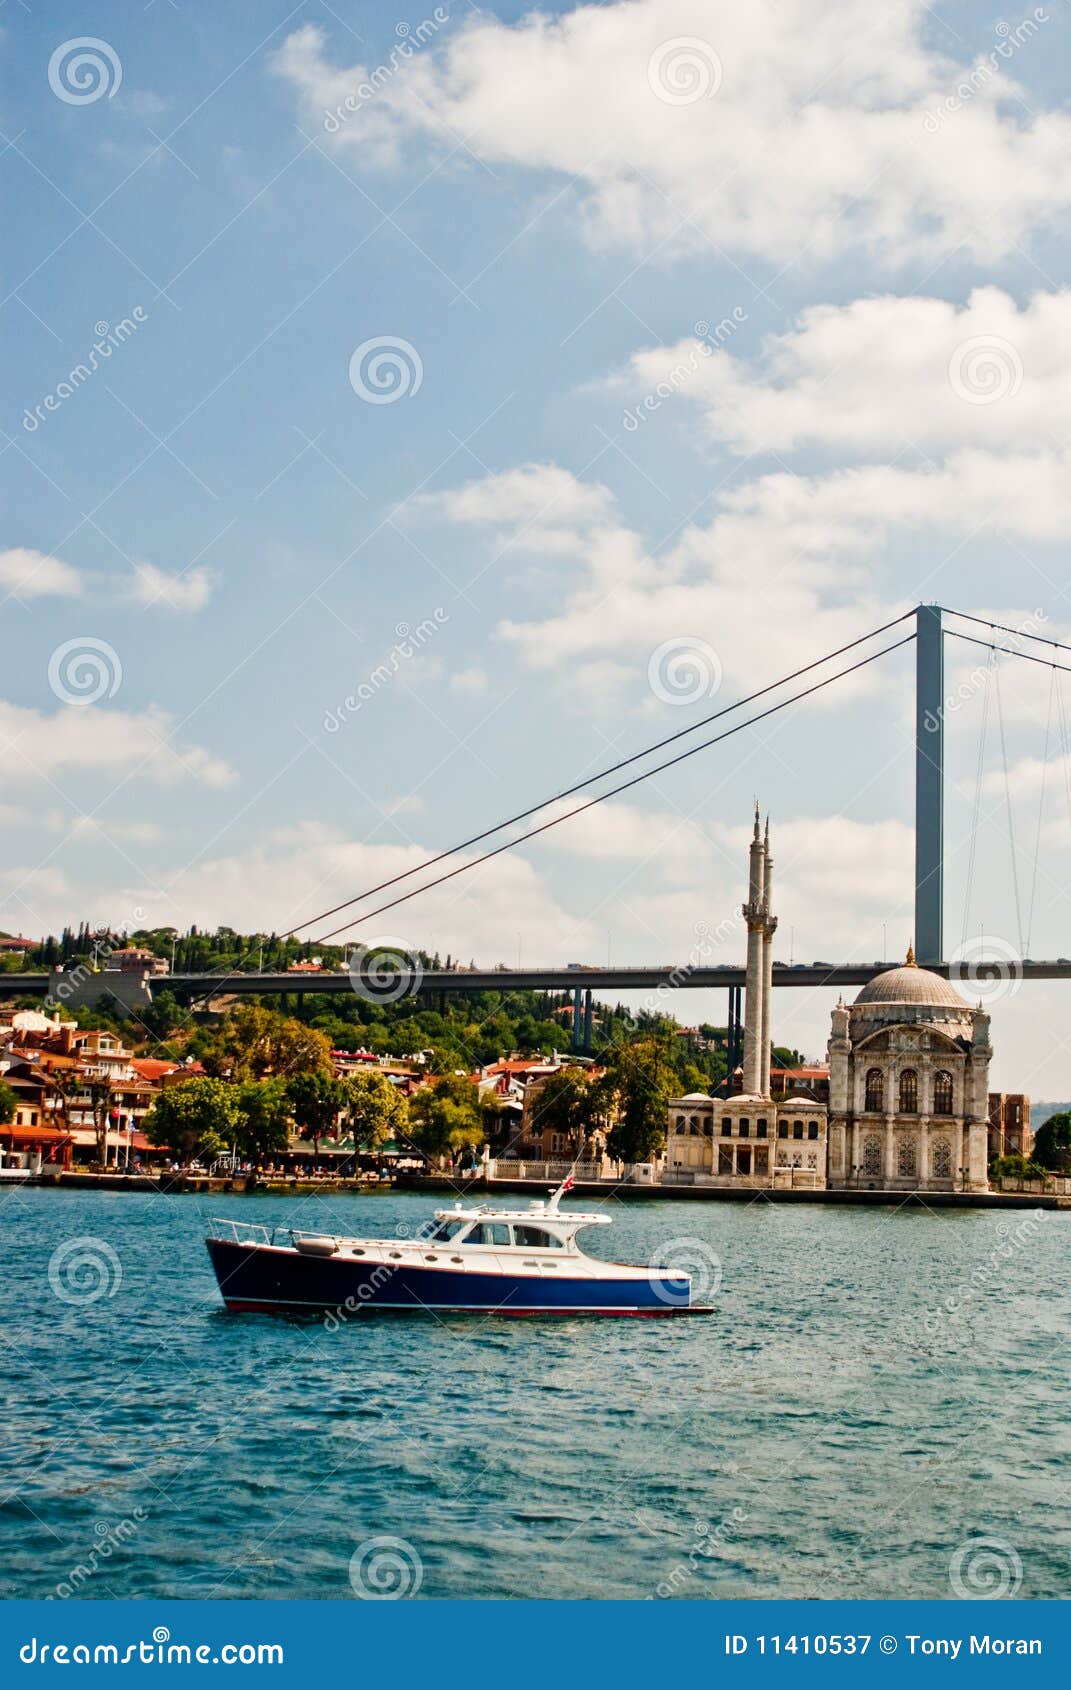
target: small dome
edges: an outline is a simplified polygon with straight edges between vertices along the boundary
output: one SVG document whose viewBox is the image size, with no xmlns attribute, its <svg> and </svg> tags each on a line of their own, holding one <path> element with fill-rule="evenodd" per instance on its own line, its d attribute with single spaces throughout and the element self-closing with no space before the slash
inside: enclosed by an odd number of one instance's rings
<svg viewBox="0 0 1071 1690">
<path fill-rule="evenodd" d="M 685 1103 L 706 1103 L 711 1101 L 709 1094 L 697 1093 L 685 1094 L 679 1101 Z"/>
<path fill-rule="evenodd" d="M 910 963 L 884 971 L 876 976 L 863 987 L 854 1000 L 856 1005 L 898 1003 L 954 1008 L 966 1014 L 970 1014 L 970 1007 L 949 981 L 927 969 Z"/>
</svg>

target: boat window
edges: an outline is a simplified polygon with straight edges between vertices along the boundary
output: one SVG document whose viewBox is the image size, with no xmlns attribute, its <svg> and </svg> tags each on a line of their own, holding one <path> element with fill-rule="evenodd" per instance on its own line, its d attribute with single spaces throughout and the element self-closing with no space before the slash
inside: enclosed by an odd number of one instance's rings
<svg viewBox="0 0 1071 1690">
<path fill-rule="evenodd" d="M 514 1229 L 515 1242 L 518 1246 L 532 1248 L 563 1248 L 563 1240 L 539 1227 L 518 1225 Z"/>
<path fill-rule="evenodd" d="M 464 1220 L 453 1220 L 440 1224 L 426 1242 L 439 1243 L 454 1239 L 467 1224 Z"/>
<path fill-rule="evenodd" d="M 503 1223 L 483 1223 L 472 1229 L 465 1239 L 465 1243 L 487 1246 L 508 1247 L 510 1243 L 510 1227 Z"/>
</svg>

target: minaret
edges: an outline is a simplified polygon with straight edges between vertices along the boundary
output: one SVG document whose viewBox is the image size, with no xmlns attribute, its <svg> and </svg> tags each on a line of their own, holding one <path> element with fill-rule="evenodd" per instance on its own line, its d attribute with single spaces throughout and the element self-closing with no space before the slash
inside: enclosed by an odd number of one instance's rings
<svg viewBox="0 0 1071 1690">
<path fill-rule="evenodd" d="M 762 955 L 763 959 L 762 1022 L 760 1075 L 760 1095 L 769 1098 L 771 1091 L 772 994 L 773 938 L 778 922 L 772 915 L 772 879 L 773 861 L 770 849 L 769 832 L 769 817 L 767 816 L 764 841 L 764 882 L 763 897 L 764 915 Z"/>
<path fill-rule="evenodd" d="M 760 833 L 759 805 L 756 801 L 753 836 L 750 847 L 748 901 L 741 907 L 748 929 L 746 975 L 745 1025 L 742 1085 L 745 1094 L 757 1095 L 761 1093 L 762 1077 L 762 1046 L 764 1019 L 763 1001 L 765 982 L 764 959 L 765 896 L 766 876 L 764 842 Z"/>
</svg>

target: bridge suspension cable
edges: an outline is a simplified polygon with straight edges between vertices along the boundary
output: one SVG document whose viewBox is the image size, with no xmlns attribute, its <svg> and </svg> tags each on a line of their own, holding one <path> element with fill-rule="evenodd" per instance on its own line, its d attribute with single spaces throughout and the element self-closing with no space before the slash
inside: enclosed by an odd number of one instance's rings
<svg viewBox="0 0 1071 1690">
<path fill-rule="evenodd" d="M 973 636 L 961 633 L 953 629 L 946 629 L 945 634 L 949 637 L 973 644 L 999 654 L 1013 657 L 1051 669 L 1071 673 L 1071 666 L 1059 664 L 1053 660 L 1027 652 L 1019 651 L 1011 647 L 999 645 Z M 1071 651 L 1071 647 L 1063 647 L 1059 642 L 1047 641 L 1043 643 Z"/>
<path fill-rule="evenodd" d="M 1048 636 L 1032 633 L 1023 628 L 1015 628 L 992 620 L 941 606 L 942 613 L 1020 638 L 1071 652 L 1071 645 Z M 944 631 L 956 637 L 965 638 L 969 636 L 958 635 L 951 628 Z"/>
<path fill-rule="evenodd" d="M 325 943 L 350 929 L 358 923 L 369 920 L 417 896 L 462 874 L 532 838 L 621 793 L 723 741 L 766 718 L 846 677 L 898 649 L 915 641 L 916 635 L 912 633 L 870 654 L 830 676 L 824 677 L 789 697 L 770 706 L 747 719 L 653 767 L 638 774 L 556 817 L 549 820 L 415 888 L 410 890 L 370 911 L 363 911 L 340 926 L 318 937 L 316 943 Z M 337 907 L 335 913 L 371 895 L 367 891 Z M 441 854 L 437 861 L 457 853 L 466 847 L 460 846 Z M 534 807 L 544 809 L 546 804 Z M 301 925 L 313 925 L 310 921 Z M 501 826 L 511 825 L 504 822 Z"/>
<path fill-rule="evenodd" d="M 916 613 L 910 610 L 755 691 L 578 782 L 402 872 L 286 930 L 286 936 L 293 935 L 404 881 L 536 814 L 549 806 L 582 791 L 646 757 L 775 691 L 888 631 Z"/>
</svg>

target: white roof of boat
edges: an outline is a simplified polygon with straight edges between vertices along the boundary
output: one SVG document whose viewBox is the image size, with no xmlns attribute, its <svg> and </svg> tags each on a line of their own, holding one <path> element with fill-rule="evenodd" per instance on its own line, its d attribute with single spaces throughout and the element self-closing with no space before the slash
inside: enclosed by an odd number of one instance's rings
<svg viewBox="0 0 1071 1690">
<path fill-rule="evenodd" d="M 602 1213 L 559 1210 L 542 1201 L 533 1201 L 525 1208 L 511 1209 L 488 1205 L 478 1205 L 474 1207 L 456 1206 L 435 1210 L 436 1220 L 497 1220 L 513 1222 L 548 1222 L 573 1226 L 612 1223 L 612 1217 Z"/>
</svg>

